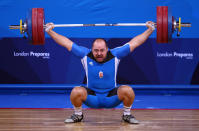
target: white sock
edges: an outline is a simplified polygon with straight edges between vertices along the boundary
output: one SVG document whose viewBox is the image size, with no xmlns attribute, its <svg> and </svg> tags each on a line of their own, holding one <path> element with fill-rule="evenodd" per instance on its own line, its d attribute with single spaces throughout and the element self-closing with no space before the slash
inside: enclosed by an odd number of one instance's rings
<svg viewBox="0 0 199 131">
<path fill-rule="evenodd" d="M 130 111 L 132 106 L 129 107 L 123 106 L 124 111 L 123 114 L 126 115 L 130 115 L 132 113 Z"/>
<path fill-rule="evenodd" d="M 76 115 L 82 115 L 82 106 L 78 107 L 75 107 L 74 105 L 74 111 Z"/>
</svg>

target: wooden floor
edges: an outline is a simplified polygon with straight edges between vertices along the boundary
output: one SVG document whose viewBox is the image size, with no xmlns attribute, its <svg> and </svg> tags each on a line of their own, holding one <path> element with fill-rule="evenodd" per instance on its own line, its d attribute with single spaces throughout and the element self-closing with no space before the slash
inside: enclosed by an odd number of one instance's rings
<svg viewBox="0 0 199 131">
<path fill-rule="evenodd" d="M 137 125 L 133 125 L 122 122 L 121 121 L 122 110 L 118 109 L 108 109 L 98 110 L 90 109 L 84 110 L 85 117 L 84 122 L 73 124 L 65 124 L 64 121 L 66 117 L 73 113 L 72 109 L 14 109 L 0 109 L 0 130 L 7 131 L 15 130 L 26 131 L 30 130 L 39 131 L 45 130 L 46 131 L 56 131 L 60 130 L 65 131 L 103 131 L 101 130 L 108 131 L 152 131 L 156 130 L 161 131 L 199 131 L 199 110 L 132 110 L 132 112 L 141 123 Z"/>
</svg>

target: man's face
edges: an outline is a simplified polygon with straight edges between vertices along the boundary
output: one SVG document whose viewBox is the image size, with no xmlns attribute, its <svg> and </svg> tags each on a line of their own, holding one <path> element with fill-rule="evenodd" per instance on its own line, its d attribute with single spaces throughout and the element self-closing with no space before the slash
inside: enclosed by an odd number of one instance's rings
<svg viewBox="0 0 199 131">
<path fill-rule="evenodd" d="M 104 40 L 101 39 L 97 39 L 93 44 L 92 51 L 93 55 L 97 62 L 103 62 L 107 55 L 108 49 Z"/>
</svg>

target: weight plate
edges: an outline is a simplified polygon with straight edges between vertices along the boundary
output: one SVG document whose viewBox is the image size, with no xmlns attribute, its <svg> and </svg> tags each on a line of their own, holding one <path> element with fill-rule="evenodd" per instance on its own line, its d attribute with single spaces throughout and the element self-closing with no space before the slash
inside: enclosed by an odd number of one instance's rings
<svg viewBox="0 0 199 131">
<path fill-rule="evenodd" d="M 27 26 L 27 33 L 29 42 L 32 43 L 32 9 L 28 9 L 30 10 L 28 11 L 26 20 Z"/>
<path fill-rule="evenodd" d="M 44 32 L 45 32 L 43 27 L 44 23 L 44 9 L 42 8 L 37 8 L 37 28 L 38 34 L 37 32 L 38 36 L 38 43 L 36 44 L 43 45 L 45 42 L 45 36 Z"/>
<path fill-rule="evenodd" d="M 37 8 L 32 8 L 32 44 L 34 45 L 38 45 L 38 35 L 37 22 L 37 17 L 38 11 L 37 13 Z"/>
<path fill-rule="evenodd" d="M 162 15 L 163 15 L 162 12 L 162 6 L 157 6 L 157 17 L 156 15 L 157 19 L 156 22 L 157 20 L 157 36 L 156 34 L 157 39 L 157 43 L 162 43 L 163 39 L 162 33 L 163 35 L 163 30 L 162 26 L 163 22 L 162 24 L 163 21 L 162 18 L 163 20 Z"/>
<path fill-rule="evenodd" d="M 171 42 L 172 40 L 172 34 L 173 30 L 172 32 L 173 28 L 172 30 L 173 27 L 171 26 L 173 26 L 172 22 L 173 24 L 172 19 L 172 11 L 170 7 L 168 7 L 168 42 Z"/>
<path fill-rule="evenodd" d="M 162 23 L 163 23 L 162 25 L 163 29 L 162 27 L 163 31 L 162 35 L 163 37 L 163 41 L 161 42 L 166 43 L 168 43 L 168 7 L 167 6 L 163 6 L 162 8 L 163 14 L 162 12 L 163 16 L 163 17 L 162 21 L 163 19 Z"/>
</svg>

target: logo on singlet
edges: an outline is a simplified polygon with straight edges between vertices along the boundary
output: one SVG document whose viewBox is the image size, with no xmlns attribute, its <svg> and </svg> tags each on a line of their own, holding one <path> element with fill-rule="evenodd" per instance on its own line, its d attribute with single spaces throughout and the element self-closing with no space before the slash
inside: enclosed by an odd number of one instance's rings
<svg viewBox="0 0 199 131">
<path fill-rule="evenodd" d="M 103 72 L 101 70 L 99 73 L 99 77 L 102 78 L 103 78 Z"/>
<path fill-rule="evenodd" d="M 90 65 L 93 66 L 93 62 L 89 62 Z"/>
</svg>

